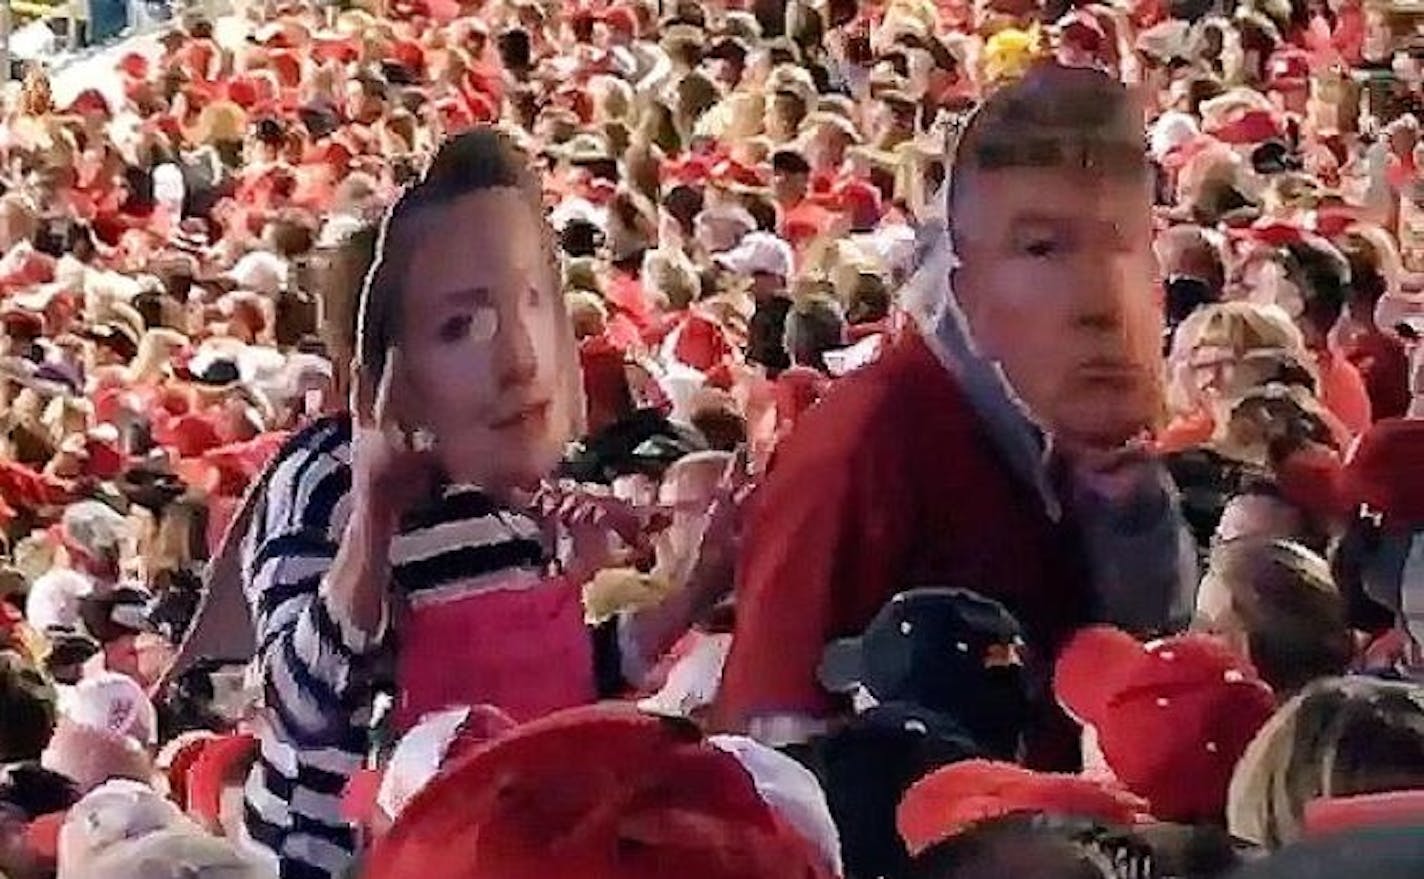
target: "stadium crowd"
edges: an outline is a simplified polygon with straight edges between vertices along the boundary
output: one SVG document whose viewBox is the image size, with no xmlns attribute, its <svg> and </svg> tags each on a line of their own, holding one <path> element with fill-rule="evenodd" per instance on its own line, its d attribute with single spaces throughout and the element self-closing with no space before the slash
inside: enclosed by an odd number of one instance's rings
<svg viewBox="0 0 1424 879">
<path fill-rule="evenodd" d="M 1424 56 L 1410 7 L 1371 0 L 663 0 L 364 0 L 325 4 L 264 0 L 212 21 L 190 13 L 91 83 L 33 68 L 4 90 L 0 140 L 0 871 L 2 879 L 520 879 L 524 877 L 768 879 L 1424 876 Z"/>
</svg>

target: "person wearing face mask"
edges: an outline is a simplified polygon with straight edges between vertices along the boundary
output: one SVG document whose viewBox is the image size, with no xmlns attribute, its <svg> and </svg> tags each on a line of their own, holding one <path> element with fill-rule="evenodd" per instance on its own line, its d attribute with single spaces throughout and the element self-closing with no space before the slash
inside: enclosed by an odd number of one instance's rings
<svg viewBox="0 0 1424 879">
<path fill-rule="evenodd" d="M 886 348 L 878 361 L 840 380 L 836 392 L 806 413 L 749 503 L 737 581 L 737 628 L 716 710 L 716 721 L 780 745 L 812 740 L 847 710 L 816 682 L 815 669 L 826 642 L 861 631 L 893 592 L 927 583 L 974 588 L 1005 606 L 1021 623 L 1034 656 L 1049 659 L 1074 629 L 1093 620 L 1112 619 L 1137 631 L 1159 631 L 1189 616 L 1195 563 L 1170 481 L 1140 442 L 1160 416 L 1162 313 L 1153 288 L 1150 175 L 1141 132 L 1141 110 L 1126 89 L 1101 72 L 1044 64 L 986 99 L 957 143 L 944 208 L 954 223 L 924 258 L 904 301 L 923 321 Z M 1030 720 L 1028 760 L 1043 768 L 1072 766 L 1077 758 L 1071 731 L 1049 710 Z"/>
<path fill-rule="evenodd" d="M 292 439 L 266 473 L 244 543 L 243 585 L 252 609 L 267 701 L 258 762 L 248 783 L 247 830 L 255 849 L 286 875 L 336 877 L 349 867 L 353 842 L 330 792 L 361 765 L 382 657 L 394 655 L 397 729 L 450 703 L 491 703 L 523 721 L 594 700 L 638 678 L 683 631 L 705 597 L 690 591 L 595 630 L 587 629 L 577 587 L 608 562 L 613 531 L 632 541 L 624 507 L 577 507 L 590 515 L 571 521 L 565 495 L 530 497 L 582 431 L 583 405 L 576 349 L 534 180 L 523 157 L 497 130 L 481 126 L 445 144 L 422 181 L 406 192 L 387 219 L 379 255 L 363 293 L 351 415 L 321 419 Z M 556 532 L 558 553 L 545 541 Z"/>
</svg>

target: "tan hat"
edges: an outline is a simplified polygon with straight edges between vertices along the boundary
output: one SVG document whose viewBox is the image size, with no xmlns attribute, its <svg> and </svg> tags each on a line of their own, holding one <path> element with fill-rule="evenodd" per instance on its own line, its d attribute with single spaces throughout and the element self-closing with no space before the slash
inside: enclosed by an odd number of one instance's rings
<svg viewBox="0 0 1424 879">
<path fill-rule="evenodd" d="M 816 111 L 807 116 L 801 127 L 801 133 L 808 134 L 822 126 L 833 128 L 841 133 L 853 144 L 858 144 L 862 143 L 862 138 L 854 123 L 844 115 L 832 112 Z"/>
</svg>

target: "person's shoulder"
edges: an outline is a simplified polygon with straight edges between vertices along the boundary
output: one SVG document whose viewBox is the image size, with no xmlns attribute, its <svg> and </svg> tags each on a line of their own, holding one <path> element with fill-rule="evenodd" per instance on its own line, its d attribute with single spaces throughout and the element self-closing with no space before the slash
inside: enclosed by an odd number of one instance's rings
<svg viewBox="0 0 1424 879">
<path fill-rule="evenodd" d="M 292 434 L 279 448 L 272 461 L 276 465 L 292 458 L 303 458 L 343 455 L 349 447 L 352 436 L 352 424 L 349 415 L 343 413 L 323 416 L 313 421 Z"/>
<path fill-rule="evenodd" d="M 889 345 L 876 361 L 832 382 L 818 404 L 806 413 L 796 434 L 817 435 L 822 442 L 843 443 L 852 448 L 867 442 L 899 442 L 927 429 L 936 431 L 945 424 L 960 421 L 970 413 L 950 373 L 918 335 L 907 333 Z"/>
</svg>

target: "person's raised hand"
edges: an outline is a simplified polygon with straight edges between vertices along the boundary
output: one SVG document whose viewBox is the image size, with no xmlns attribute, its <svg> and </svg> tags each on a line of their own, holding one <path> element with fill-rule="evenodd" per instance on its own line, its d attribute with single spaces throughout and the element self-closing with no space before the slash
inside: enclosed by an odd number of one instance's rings
<svg viewBox="0 0 1424 879">
<path fill-rule="evenodd" d="M 373 385 L 367 372 L 357 363 L 353 368 L 352 402 L 353 436 L 351 455 L 352 489 L 359 508 L 378 517 L 394 530 L 403 515 L 427 501 L 435 488 L 438 471 L 432 450 L 433 440 L 424 430 L 411 430 L 398 423 L 392 411 L 392 389 L 402 368 L 400 348 L 394 347 L 389 350 L 380 379 Z"/>
</svg>

